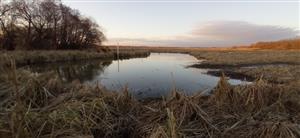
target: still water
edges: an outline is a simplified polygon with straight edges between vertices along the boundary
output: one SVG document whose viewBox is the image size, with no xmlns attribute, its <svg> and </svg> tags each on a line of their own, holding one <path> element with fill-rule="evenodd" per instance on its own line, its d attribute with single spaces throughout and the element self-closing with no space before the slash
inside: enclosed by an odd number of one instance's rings
<svg viewBox="0 0 300 138">
<path fill-rule="evenodd" d="M 64 81 L 72 81 L 77 79 L 84 83 L 91 85 L 96 85 L 97 83 L 105 87 L 110 90 L 119 90 L 127 86 L 134 96 L 141 98 L 150 97 L 159 97 L 167 94 L 174 88 L 185 93 L 190 94 L 195 92 L 208 91 L 214 87 L 215 87 L 220 77 L 211 76 L 206 74 L 207 69 L 186 68 L 190 65 L 199 62 L 195 57 L 187 54 L 165 53 L 151 53 L 151 55 L 145 58 L 136 58 L 125 60 L 117 60 L 111 61 L 95 60 L 86 62 L 74 63 L 52 64 L 34 67 L 33 70 L 39 72 L 51 70 L 55 70 Z M 245 83 L 239 80 L 231 79 L 228 81 L 232 84 L 238 84 Z"/>
</svg>

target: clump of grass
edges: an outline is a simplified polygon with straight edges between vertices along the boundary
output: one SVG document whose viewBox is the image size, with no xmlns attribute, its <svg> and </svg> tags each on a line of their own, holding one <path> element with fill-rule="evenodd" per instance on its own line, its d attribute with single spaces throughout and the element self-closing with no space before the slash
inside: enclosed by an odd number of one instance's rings
<svg viewBox="0 0 300 138">
<path fill-rule="evenodd" d="M 216 103 L 220 108 L 228 108 L 228 110 L 246 110 L 250 112 L 256 112 L 261 110 L 266 107 L 270 106 L 273 104 L 282 104 L 282 97 L 288 93 L 283 91 L 284 90 L 283 86 L 278 85 L 270 84 L 260 78 L 254 82 L 253 83 L 255 84 L 250 85 L 235 87 L 230 86 L 230 85 L 226 80 L 226 76 L 225 78 L 224 73 L 221 77 L 219 82 L 214 92 L 215 92 L 213 96 L 212 97 L 212 101 Z"/>
<path fill-rule="evenodd" d="M 300 137 L 299 129 L 299 125 L 297 125 L 287 122 L 265 122 L 259 124 L 258 129 L 250 133 L 249 136 L 254 137 L 275 138 L 273 137 L 284 138 L 288 137 L 291 138 L 295 138 Z"/>
</svg>

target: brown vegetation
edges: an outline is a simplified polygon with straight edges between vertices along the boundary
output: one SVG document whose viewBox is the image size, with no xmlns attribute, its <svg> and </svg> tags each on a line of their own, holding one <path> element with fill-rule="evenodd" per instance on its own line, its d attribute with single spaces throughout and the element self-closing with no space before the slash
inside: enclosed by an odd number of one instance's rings
<svg viewBox="0 0 300 138">
<path fill-rule="evenodd" d="M 200 52 L 200 51 L 190 53 L 197 58 L 204 61 L 200 63 L 193 65 L 193 67 L 200 68 L 209 68 L 220 69 L 209 73 L 217 74 L 218 75 L 224 72 L 231 77 L 235 77 L 236 75 L 240 76 L 240 79 L 249 78 L 251 81 L 251 78 L 256 78 L 262 76 L 264 79 L 274 83 L 287 83 L 287 84 L 296 82 L 300 81 L 300 72 L 297 70 L 300 70 L 300 51 L 294 50 L 296 51 L 284 50 L 270 50 L 266 51 L 204 51 Z"/>
<path fill-rule="evenodd" d="M 191 56 L 192 55 L 199 59 L 206 60 L 204 64 L 208 63 L 209 64 L 229 66 L 233 66 L 237 67 L 254 65 L 273 64 L 300 64 L 300 51 L 296 51 L 274 50 L 269 50 L 267 51 L 201 51 L 191 52 Z"/>
<path fill-rule="evenodd" d="M 29 71 L 23 70 L 16 70 L 13 61 L 9 58 L 5 58 L 5 62 L 1 65 L 1 94 L 0 135 L 3 137 L 65 137 L 69 136 L 120 137 L 230 137 L 270 137 L 278 137 L 282 138 L 287 137 L 295 138 L 300 137 L 300 109 L 300 102 L 299 104 L 300 93 L 289 86 L 270 84 L 260 79 L 252 84 L 243 86 L 230 86 L 224 76 L 220 79 L 218 86 L 212 91 L 212 95 L 206 96 L 199 93 L 192 96 L 186 96 L 178 92 L 174 92 L 168 97 L 161 99 L 146 101 L 139 101 L 134 99 L 126 89 L 121 92 L 109 92 L 99 86 L 94 87 L 83 85 L 75 81 L 71 84 L 64 84 L 57 79 L 51 72 L 44 74 L 34 74 Z"/>
<path fill-rule="evenodd" d="M 263 49 L 279 49 L 283 50 L 290 49 L 300 49 L 300 40 L 299 38 L 297 39 L 283 40 L 279 41 L 269 42 L 259 42 L 251 45 L 250 48 Z"/>
<path fill-rule="evenodd" d="M 82 60 L 103 59 L 117 59 L 117 55 L 116 51 L 112 50 L 104 52 L 100 51 L 101 52 L 97 52 L 93 50 L 87 51 L 89 50 L 67 50 L 69 51 L 63 50 L 43 50 L 25 51 L 21 51 L 17 50 L 15 51 L 0 51 L 0 58 L 5 58 L 3 57 L 9 56 L 16 60 L 15 61 L 17 66 L 27 65 L 34 64 L 49 63 L 60 62 L 77 61 Z M 150 52 L 145 50 L 133 50 L 129 51 L 121 50 L 119 53 L 119 59 L 123 59 L 139 57 L 146 57 L 150 55 Z M 2 62 L 0 59 L 0 63 Z"/>
</svg>

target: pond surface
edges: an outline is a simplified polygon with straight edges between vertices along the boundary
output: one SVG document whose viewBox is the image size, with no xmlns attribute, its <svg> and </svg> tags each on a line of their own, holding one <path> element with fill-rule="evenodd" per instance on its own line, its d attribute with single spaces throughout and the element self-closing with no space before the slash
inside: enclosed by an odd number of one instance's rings
<svg viewBox="0 0 300 138">
<path fill-rule="evenodd" d="M 33 67 L 31 67 L 33 71 L 41 72 L 51 70 L 56 70 L 60 76 L 65 81 L 72 81 L 77 79 L 84 83 L 92 85 L 100 84 L 110 90 L 119 90 L 127 86 L 132 93 L 137 97 L 141 98 L 150 97 L 158 97 L 167 95 L 171 90 L 175 88 L 180 91 L 190 94 L 195 92 L 208 91 L 214 87 L 215 87 L 220 77 L 217 77 L 206 74 L 208 70 L 206 69 L 186 68 L 190 65 L 199 62 L 195 57 L 187 54 L 165 53 L 151 53 L 151 55 L 145 58 L 136 58 L 125 60 L 117 60 L 111 61 L 95 60 L 86 62 L 72 63 L 65 63 L 41 65 Z M 239 84 L 243 83 L 241 80 L 231 79 L 228 81 L 232 84 Z"/>
</svg>

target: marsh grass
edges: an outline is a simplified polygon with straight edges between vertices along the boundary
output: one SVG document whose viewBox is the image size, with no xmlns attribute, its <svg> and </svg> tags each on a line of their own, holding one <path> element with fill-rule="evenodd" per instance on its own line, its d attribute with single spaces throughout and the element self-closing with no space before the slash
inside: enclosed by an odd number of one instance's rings
<svg viewBox="0 0 300 138">
<path fill-rule="evenodd" d="M 62 82 L 51 72 L 40 74 L 33 73 L 27 70 L 20 69 L 16 69 L 14 61 L 11 57 L 7 57 L 1 66 L 1 106 L 0 137 L 67 137 L 84 136 L 105 137 L 170 137 L 174 138 L 179 137 L 265 137 L 269 138 L 278 137 L 290 137 L 295 138 L 300 137 L 300 111 L 299 92 L 287 86 L 271 84 L 261 79 L 259 79 L 252 84 L 239 86 L 232 86 L 228 83 L 225 74 L 221 77 L 219 83 L 209 96 L 196 93 L 195 95 L 187 96 L 173 89 L 169 97 L 147 101 L 140 101 L 135 99 L 126 88 L 120 92 L 111 92 L 100 86 L 89 86 L 81 84 L 77 80 L 70 83 L 66 83 Z"/>
<path fill-rule="evenodd" d="M 0 51 L 0 56 L 1 58 L 5 58 L 5 56 L 9 56 L 13 58 L 14 59 L 17 66 L 29 65 L 31 64 L 52 63 L 56 62 L 75 61 L 83 60 L 102 59 L 115 59 L 117 58 L 117 54 L 115 50 L 110 50 L 106 52 L 101 52 L 82 50 L 83 51 L 77 50 L 55 50 L 51 51 L 41 50 L 36 50 L 32 51 Z M 119 58 L 122 59 L 132 58 L 137 57 L 146 57 L 150 55 L 150 52 L 146 50 L 130 50 L 132 51 L 125 50 L 121 50 L 119 54 Z"/>
</svg>

